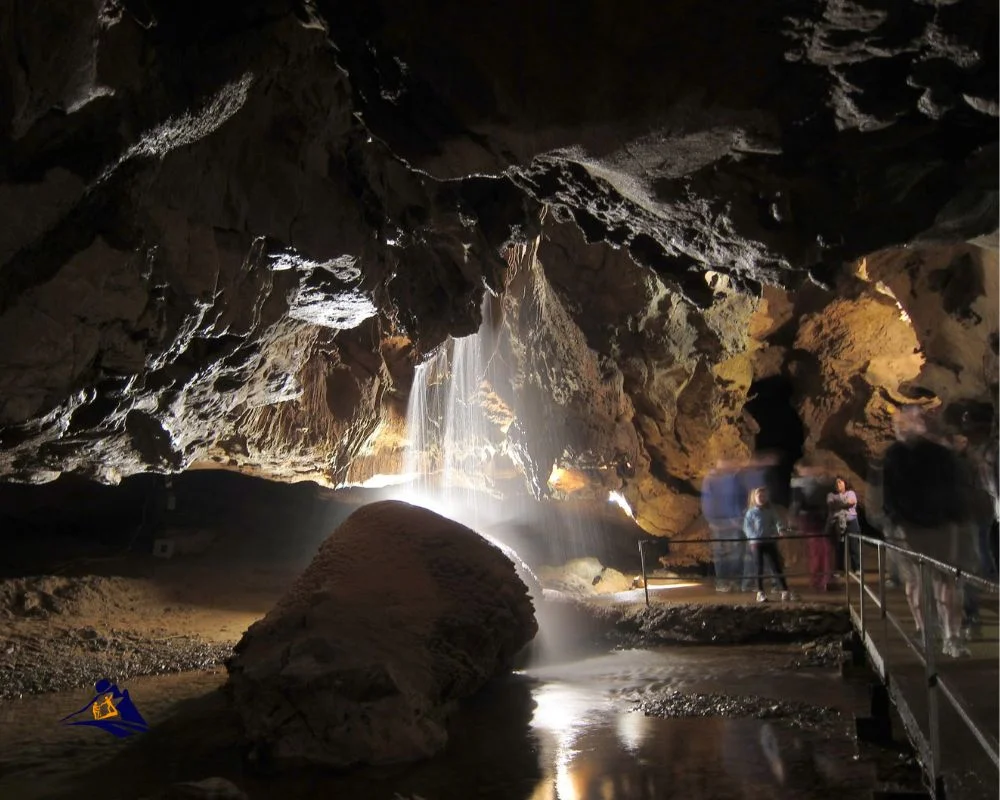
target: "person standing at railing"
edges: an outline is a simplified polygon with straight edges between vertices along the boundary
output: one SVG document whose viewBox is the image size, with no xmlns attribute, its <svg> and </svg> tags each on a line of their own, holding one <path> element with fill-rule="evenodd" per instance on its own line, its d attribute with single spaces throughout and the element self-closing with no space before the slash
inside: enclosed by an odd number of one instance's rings
<svg viewBox="0 0 1000 800">
<path fill-rule="evenodd" d="M 831 582 L 835 564 L 835 551 L 832 537 L 825 531 L 827 480 L 821 470 L 803 460 L 796 465 L 791 482 L 791 503 L 788 516 L 796 523 L 799 533 L 813 538 L 808 538 L 809 567 L 811 575 L 811 587 L 818 591 L 826 592 Z"/>
<path fill-rule="evenodd" d="M 834 483 L 834 491 L 828 494 L 826 500 L 828 511 L 827 531 L 835 535 L 837 544 L 842 553 L 845 539 L 849 534 L 856 534 L 860 533 L 857 508 L 858 502 L 856 493 L 848 487 L 846 480 L 840 476 L 836 476 Z M 853 571 L 859 570 L 859 559 L 858 544 L 856 540 L 848 540 L 850 559 L 849 568 Z"/>
<path fill-rule="evenodd" d="M 749 543 L 754 565 L 754 572 L 757 588 L 757 602 L 767 602 L 763 579 L 764 561 L 768 562 L 781 591 L 781 601 L 788 601 L 796 599 L 790 590 L 784 575 L 782 560 L 777 543 L 781 528 L 776 512 L 770 503 L 766 487 L 761 486 L 751 491 L 748 500 L 748 508 L 744 516 L 743 531 Z"/>
<path fill-rule="evenodd" d="M 970 572 L 977 568 L 960 530 L 970 517 L 959 465 L 953 451 L 928 435 L 926 423 L 920 409 L 908 406 L 894 416 L 894 426 L 897 439 L 886 451 L 883 464 L 883 503 L 885 514 L 889 521 L 892 540 L 930 558 L 948 563 Z M 933 567 L 929 567 L 936 607 L 941 627 L 943 653 L 953 657 L 970 654 L 961 637 L 962 603 L 954 581 Z M 920 565 L 913 559 L 900 555 L 900 571 L 903 578 L 906 597 L 919 635 L 923 633 L 925 625 L 920 603 L 922 589 Z M 936 631 L 927 631 L 932 637 Z"/>
<path fill-rule="evenodd" d="M 780 460 L 777 453 L 772 450 L 762 450 L 757 452 L 739 468 L 739 479 L 741 487 L 740 503 L 741 509 L 740 514 L 741 526 L 743 516 L 746 510 L 746 500 L 752 491 L 759 487 L 769 488 L 775 480 L 775 472 Z M 743 571 L 742 591 L 751 591 L 756 581 L 751 576 L 755 574 L 754 567 L 754 557 L 750 549 L 746 547 Z M 777 587 L 777 580 L 771 575 L 772 586 Z"/>
<path fill-rule="evenodd" d="M 711 530 L 713 556 L 717 592 L 739 591 L 744 574 L 745 543 L 742 532 L 743 502 L 744 495 L 739 479 L 736 462 L 720 459 L 715 468 L 704 478 L 701 498 L 703 514 Z"/>
</svg>

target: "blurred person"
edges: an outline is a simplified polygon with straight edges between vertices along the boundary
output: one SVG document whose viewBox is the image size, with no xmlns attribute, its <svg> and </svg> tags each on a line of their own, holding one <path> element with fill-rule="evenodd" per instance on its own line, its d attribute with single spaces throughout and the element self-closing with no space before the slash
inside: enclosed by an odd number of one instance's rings
<svg viewBox="0 0 1000 800">
<path fill-rule="evenodd" d="M 867 474 L 867 489 L 866 494 L 867 502 L 865 515 L 868 523 L 879 532 L 883 540 L 887 539 L 886 530 L 888 525 L 883 506 L 883 466 L 881 460 L 874 460 L 869 463 Z M 889 548 L 885 548 L 885 587 L 892 590 L 903 583 L 899 571 L 899 559 L 896 552 Z"/>
<path fill-rule="evenodd" d="M 822 592 L 827 591 L 832 579 L 835 566 L 834 541 L 825 529 L 827 514 L 826 498 L 827 482 L 822 470 L 802 460 L 795 467 L 791 483 L 791 501 L 789 515 L 802 535 L 813 537 L 808 539 L 809 568 L 812 588 Z"/>
<path fill-rule="evenodd" d="M 893 417 L 896 440 L 885 453 L 883 468 L 883 505 L 892 539 L 916 552 L 970 571 L 976 567 L 967 546 L 967 537 L 961 535 L 960 528 L 970 517 L 961 476 L 961 468 L 953 451 L 928 435 L 925 420 L 919 408 L 907 407 Z M 970 655 L 961 637 L 962 605 L 954 581 L 930 566 L 933 593 L 941 629 L 942 653 L 954 657 Z M 919 564 L 903 555 L 900 560 L 900 570 L 908 603 L 919 635 L 931 646 L 936 631 L 926 629 L 920 605 L 922 586 Z"/>
<path fill-rule="evenodd" d="M 745 542 L 742 531 L 743 501 L 744 495 L 739 478 L 737 462 L 720 459 L 715 468 L 703 480 L 701 500 L 703 514 L 710 527 L 716 582 L 716 591 L 727 592 L 739 589 L 744 577 Z"/>
<path fill-rule="evenodd" d="M 756 598 L 758 602 L 767 602 L 767 597 L 764 591 L 763 576 L 764 562 L 768 561 L 780 589 L 782 602 L 796 599 L 790 590 L 784 576 L 782 560 L 777 543 L 781 528 L 776 512 L 770 503 L 767 488 L 760 486 L 752 490 L 748 497 L 748 507 L 744 517 L 743 530 L 748 541 L 753 559 L 757 593 Z"/>
<path fill-rule="evenodd" d="M 996 578 L 989 547 L 989 533 L 994 521 L 995 510 L 993 498 L 985 485 L 986 472 L 980 461 L 980 454 L 970 446 L 968 437 L 962 434 L 954 434 L 951 441 L 960 469 L 960 479 L 964 488 L 964 494 L 969 500 L 969 519 L 959 525 L 959 535 L 966 540 L 961 543 L 967 549 L 974 549 L 978 560 L 976 575 L 992 580 Z M 963 588 L 963 639 L 977 638 L 981 629 L 980 606 L 980 591 L 966 584 Z"/>
<path fill-rule="evenodd" d="M 859 571 L 859 545 L 855 539 L 848 539 L 848 534 L 861 534 L 860 526 L 858 521 L 857 500 L 856 493 L 848 487 L 846 480 L 842 476 L 837 476 L 834 481 L 834 491 L 828 494 L 826 500 L 828 512 L 827 531 L 835 536 L 839 551 L 843 554 L 845 538 L 848 540 L 849 557 L 850 565 L 844 564 L 845 569 L 849 567 L 853 571 Z"/>
</svg>

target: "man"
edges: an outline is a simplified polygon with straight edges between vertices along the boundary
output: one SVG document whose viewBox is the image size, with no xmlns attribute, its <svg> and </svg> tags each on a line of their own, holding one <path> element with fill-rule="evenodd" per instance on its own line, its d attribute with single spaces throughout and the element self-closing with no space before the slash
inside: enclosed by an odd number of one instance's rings
<svg viewBox="0 0 1000 800">
<path fill-rule="evenodd" d="M 883 505 L 892 539 L 914 551 L 969 571 L 977 566 L 970 557 L 962 530 L 970 516 L 959 463 L 953 451 L 928 435 L 926 423 L 919 407 L 907 407 L 894 416 L 894 427 L 897 439 L 886 451 L 883 464 Z M 961 635 L 962 605 L 954 580 L 933 568 L 929 567 L 942 635 L 943 654 L 955 657 L 970 655 Z M 934 640 L 934 631 L 926 630 L 920 603 L 922 585 L 919 564 L 903 555 L 899 563 L 907 600 L 918 632 L 929 646 Z"/>
<path fill-rule="evenodd" d="M 716 591 L 723 592 L 738 590 L 742 581 L 745 546 L 743 539 L 742 524 L 745 502 L 735 463 L 721 458 L 715 468 L 704 478 L 702 490 L 702 512 L 711 530 L 712 545 L 716 583 Z"/>
</svg>

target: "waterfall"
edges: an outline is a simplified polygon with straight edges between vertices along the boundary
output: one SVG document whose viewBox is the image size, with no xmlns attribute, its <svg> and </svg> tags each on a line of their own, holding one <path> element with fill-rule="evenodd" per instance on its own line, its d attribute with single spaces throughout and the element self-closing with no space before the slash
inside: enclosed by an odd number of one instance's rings
<svg viewBox="0 0 1000 800">
<path fill-rule="evenodd" d="M 410 488 L 405 494 L 404 499 L 436 510 L 475 528 L 482 519 L 479 497 L 490 489 L 486 467 L 495 452 L 497 427 L 486 414 L 482 401 L 497 379 L 502 379 L 493 357 L 496 344 L 490 298 L 487 294 L 482 304 L 482 323 L 477 333 L 464 337 L 448 339 L 428 361 L 416 368 L 407 408 L 408 443 L 404 464 L 405 471 L 411 478 Z"/>
</svg>

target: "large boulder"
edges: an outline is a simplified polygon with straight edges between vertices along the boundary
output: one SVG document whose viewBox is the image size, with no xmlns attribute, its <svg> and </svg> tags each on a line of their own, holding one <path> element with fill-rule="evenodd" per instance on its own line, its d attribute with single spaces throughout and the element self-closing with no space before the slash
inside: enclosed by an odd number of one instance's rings
<svg viewBox="0 0 1000 800">
<path fill-rule="evenodd" d="M 271 767 L 315 763 L 339 767 L 404 761 L 430 756 L 447 743 L 445 719 L 456 702 L 473 694 L 491 678 L 509 668 L 515 655 L 533 638 L 538 629 L 528 591 L 503 553 L 466 527 L 426 509 L 395 501 L 384 501 L 361 507 L 323 543 L 315 559 L 270 613 L 247 630 L 228 665 L 231 693 L 256 756 Z"/>
</svg>

